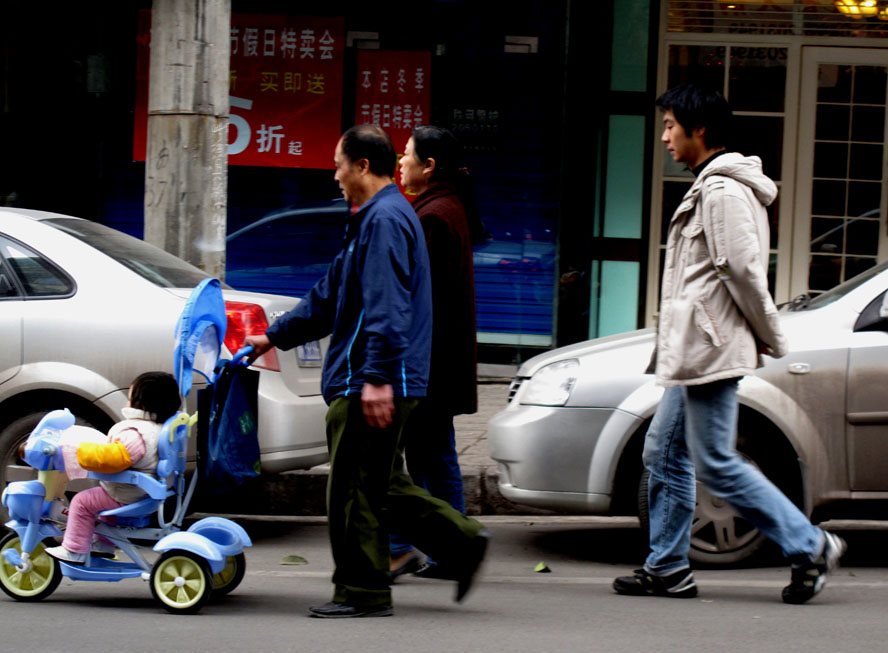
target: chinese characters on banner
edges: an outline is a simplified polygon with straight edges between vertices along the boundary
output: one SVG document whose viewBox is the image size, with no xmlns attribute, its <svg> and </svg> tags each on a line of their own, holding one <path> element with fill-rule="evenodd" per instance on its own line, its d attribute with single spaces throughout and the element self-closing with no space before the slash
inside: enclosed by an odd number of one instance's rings
<svg viewBox="0 0 888 653">
<path fill-rule="evenodd" d="M 344 18 L 232 14 L 230 34 L 230 74 L 229 165 L 242 165 L 333 169 L 332 152 L 340 135 L 343 79 Z M 134 136 L 134 160 L 145 160 L 147 134 L 147 89 L 149 50 L 150 12 L 145 11 L 140 14 L 138 45 L 138 82 Z"/>
<path fill-rule="evenodd" d="M 403 153 L 413 128 L 429 123 L 430 101 L 430 79 L 431 57 L 429 52 L 360 50 L 357 57 L 356 84 L 356 105 L 355 124 L 376 124 L 389 133 L 397 153 Z"/>
</svg>

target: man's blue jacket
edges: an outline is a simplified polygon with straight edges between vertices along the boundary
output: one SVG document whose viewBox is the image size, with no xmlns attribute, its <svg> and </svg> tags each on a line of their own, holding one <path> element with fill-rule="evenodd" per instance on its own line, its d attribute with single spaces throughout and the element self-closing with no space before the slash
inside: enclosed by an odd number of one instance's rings
<svg viewBox="0 0 888 653">
<path fill-rule="evenodd" d="M 428 258 L 422 228 L 413 209 L 394 184 L 389 184 L 370 199 L 352 216 L 343 248 L 332 262 L 325 277 L 319 280 L 295 308 L 275 321 L 266 333 L 272 343 L 283 351 L 330 334 L 331 339 L 323 370 L 322 393 L 327 403 L 340 396 L 359 396 L 366 381 L 376 385 L 391 384 L 395 397 L 425 397 L 428 379 L 432 326 L 431 288 Z"/>
</svg>

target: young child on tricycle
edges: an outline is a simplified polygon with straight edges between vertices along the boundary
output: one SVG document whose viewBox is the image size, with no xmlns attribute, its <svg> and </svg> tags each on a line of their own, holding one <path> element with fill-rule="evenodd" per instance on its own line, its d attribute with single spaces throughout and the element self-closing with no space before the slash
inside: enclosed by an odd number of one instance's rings
<svg viewBox="0 0 888 653">
<path fill-rule="evenodd" d="M 110 428 L 107 443 L 81 442 L 76 449 L 77 463 L 85 470 L 106 473 L 116 473 L 130 468 L 153 474 L 158 462 L 158 439 L 164 422 L 178 411 L 181 404 L 178 385 L 172 375 L 162 372 L 146 372 L 136 377 L 129 389 L 129 403 L 122 410 L 125 419 Z M 91 550 L 102 552 L 111 542 L 93 543 L 95 523 L 99 513 L 144 499 L 149 495 L 137 486 L 125 483 L 100 481 L 100 485 L 77 493 L 70 503 L 67 525 L 61 545 L 45 549 L 47 554 L 69 564 L 84 565 Z"/>
</svg>

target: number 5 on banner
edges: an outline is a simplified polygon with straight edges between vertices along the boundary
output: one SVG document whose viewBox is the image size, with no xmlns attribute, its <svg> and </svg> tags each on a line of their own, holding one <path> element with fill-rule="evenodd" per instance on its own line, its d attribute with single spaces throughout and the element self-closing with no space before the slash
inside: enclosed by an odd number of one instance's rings
<svg viewBox="0 0 888 653">
<path fill-rule="evenodd" d="M 249 124 L 245 118 L 232 112 L 234 108 L 250 110 L 254 101 L 230 96 L 230 105 L 231 109 L 229 119 L 229 131 L 233 125 L 237 131 L 237 137 L 228 147 L 228 155 L 230 156 L 238 154 L 244 151 L 250 143 L 251 135 L 251 129 Z"/>
</svg>

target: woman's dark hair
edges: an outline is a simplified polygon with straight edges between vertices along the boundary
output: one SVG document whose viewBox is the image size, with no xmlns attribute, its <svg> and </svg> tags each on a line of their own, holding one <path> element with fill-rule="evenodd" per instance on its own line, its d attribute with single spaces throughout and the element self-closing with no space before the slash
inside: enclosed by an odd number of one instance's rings
<svg viewBox="0 0 888 653">
<path fill-rule="evenodd" d="M 181 404 L 178 385 L 172 375 L 164 372 L 153 371 L 141 374 L 133 381 L 131 386 L 130 403 L 132 407 L 155 414 L 155 421 L 163 423 L 177 412 Z"/>
<path fill-rule="evenodd" d="M 656 100 L 656 105 L 664 111 L 671 110 L 676 120 L 684 129 L 686 134 L 690 137 L 694 129 L 704 127 L 704 143 L 707 148 L 725 147 L 727 143 L 732 115 L 731 109 L 722 94 L 717 91 L 700 86 L 693 83 L 689 83 L 669 89 Z"/>
<path fill-rule="evenodd" d="M 415 154 L 420 163 L 426 163 L 430 158 L 435 160 L 435 168 L 430 179 L 430 183 L 448 183 L 454 185 L 459 199 L 465 212 L 471 240 L 474 245 L 482 241 L 484 229 L 478 210 L 474 187 L 467 169 L 462 166 L 463 151 L 461 146 L 453 134 L 446 129 L 429 125 L 415 127 L 412 132 Z"/>
<path fill-rule="evenodd" d="M 351 128 L 345 132 L 341 138 L 343 154 L 353 163 L 363 159 L 368 159 L 370 171 L 377 176 L 393 177 L 397 160 L 396 152 L 390 138 L 386 132 L 376 125 L 359 125 Z"/>
</svg>

